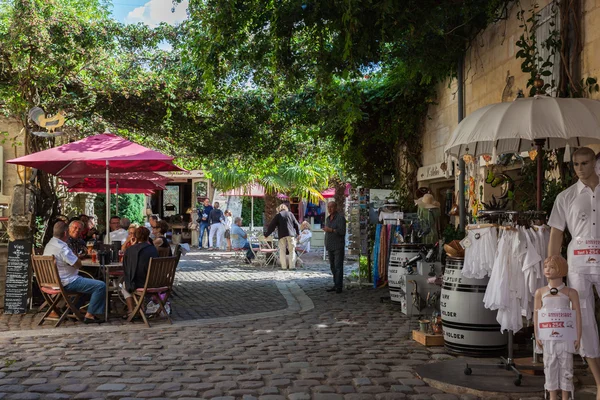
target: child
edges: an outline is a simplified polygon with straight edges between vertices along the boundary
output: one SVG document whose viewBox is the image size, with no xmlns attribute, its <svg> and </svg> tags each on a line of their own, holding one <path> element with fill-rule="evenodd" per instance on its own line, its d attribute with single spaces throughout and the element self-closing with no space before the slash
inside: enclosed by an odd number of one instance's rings
<svg viewBox="0 0 600 400">
<path fill-rule="evenodd" d="M 545 379 L 545 389 L 549 392 L 551 400 L 557 400 L 559 390 L 562 390 L 562 400 L 568 400 L 569 392 L 573 393 L 573 355 L 579 348 L 582 331 L 580 306 L 578 292 L 574 289 L 565 287 L 562 278 L 566 276 L 568 271 L 567 261 L 561 256 L 555 255 L 547 258 L 544 262 L 544 274 L 548 281 L 548 285 L 538 289 L 535 294 L 534 315 L 536 343 L 539 347 L 538 352 L 543 349 L 543 356 Z M 538 330 L 538 312 L 542 309 L 546 310 L 567 309 L 576 310 L 576 324 L 577 338 L 574 342 L 559 340 L 540 340 Z"/>
</svg>

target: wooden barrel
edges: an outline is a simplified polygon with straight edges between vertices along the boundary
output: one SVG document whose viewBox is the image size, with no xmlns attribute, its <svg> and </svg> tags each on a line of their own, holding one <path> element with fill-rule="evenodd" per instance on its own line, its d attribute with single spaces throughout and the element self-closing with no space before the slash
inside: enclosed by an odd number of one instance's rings
<svg viewBox="0 0 600 400">
<path fill-rule="evenodd" d="M 498 355 L 505 352 L 507 341 L 507 335 L 500 332 L 500 326 L 496 319 L 497 311 L 488 310 L 484 306 L 483 300 L 489 278 L 479 279 L 464 278 L 462 274 L 463 258 L 447 257 L 441 293 L 440 304 L 445 345 L 447 351 L 454 354 L 485 357 Z"/>
<path fill-rule="evenodd" d="M 388 263 L 388 284 L 390 291 L 390 298 L 392 302 L 400 304 L 405 298 L 405 294 L 401 292 L 400 288 L 402 280 L 406 274 L 406 268 L 401 267 L 404 263 L 418 254 L 422 245 L 416 244 L 398 244 L 396 245 L 392 245 L 391 251 Z"/>
</svg>

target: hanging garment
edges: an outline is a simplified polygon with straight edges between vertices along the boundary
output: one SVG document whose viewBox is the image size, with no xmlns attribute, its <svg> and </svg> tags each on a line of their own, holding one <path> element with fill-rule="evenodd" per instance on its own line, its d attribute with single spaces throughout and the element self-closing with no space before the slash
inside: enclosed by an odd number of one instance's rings
<svg viewBox="0 0 600 400">
<path fill-rule="evenodd" d="M 531 320 L 533 316 L 535 291 L 541 286 L 539 284 L 542 271 L 540 267 L 542 260 L 532 240 L 532 229 L 527 229 L 522 227 L 521 230 L 525 245 L 527 249 L 522 265 L 522 271 L 524 275 L 524 285 L 523 311 L 522 315 L 528 320 Z"/>
<path fill-rule="evenodd" d="M 465 250 L 464 264 L 462 271 L 462 275 L 467 278 L 482 279 L 491 273 L 495 260 L 498 240 L 497 235 L 497 229 L 494 227 L 485 227 L 487 228 L 473 229 L 469 228 L 467 234 L 470 244 Z"/>
<path fill-rule="evenodd" d="M 373 287 L 376 288 L 379 280 L 379 273 L 378 266 L 379 258 L 380 236 L 382 225 L 378 223 L 376 227 L 375 237 L 375 241 L 373 251 L 374 256 L 373 265 L 373 272 L 372 270 L 373 278 Z"/>
</svg>

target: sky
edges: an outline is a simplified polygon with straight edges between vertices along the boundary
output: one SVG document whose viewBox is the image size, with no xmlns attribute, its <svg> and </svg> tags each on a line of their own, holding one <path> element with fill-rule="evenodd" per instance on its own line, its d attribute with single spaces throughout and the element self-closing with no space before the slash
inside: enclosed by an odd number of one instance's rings
<svg viewBox="0 0 600 400">
<path fill-rule="evenodd" d="M 115 19 L 124 23 L 135 23 L 142 22 L 153 28 L 161 22 L 166 22 L 170 24 L 174 24 L 182 21 L 187 17 L 186 12 L 188 0 L 184 0 L 175 7 L 175 12 L 172 11 L 173 5 L 172 0 L 113 0 L 112 14 Z"/>
</svg>

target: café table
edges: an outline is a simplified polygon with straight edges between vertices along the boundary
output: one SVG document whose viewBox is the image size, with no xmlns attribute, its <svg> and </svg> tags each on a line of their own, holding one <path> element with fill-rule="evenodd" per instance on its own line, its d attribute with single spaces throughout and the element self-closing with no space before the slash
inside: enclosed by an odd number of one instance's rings
<svg viewBox="0 0 600 400">
<path fill-rule="evenodd" d="M 109 291 L 111 290 L 115 291 L 120 289 L 117 287 L 111 289 L 110 284 L 111 271 L 115 271 L 119 270 L 123 268 L 122 262 L 112 262 L 109 264 L 103 265 L 98 262 L 94 262 L 90 259 L 82 259 L 82 265 L 86 267 L 90 267 L 99 268 L 103 275 L 106 287 L 105 300 L 105 320 L 108 320 L 109 308 Z"/>
</svg>

